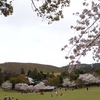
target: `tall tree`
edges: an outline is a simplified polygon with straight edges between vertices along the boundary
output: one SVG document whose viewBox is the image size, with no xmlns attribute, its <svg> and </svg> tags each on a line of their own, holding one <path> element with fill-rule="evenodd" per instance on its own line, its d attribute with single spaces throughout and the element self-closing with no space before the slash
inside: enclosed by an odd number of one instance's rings
<svg viewBox="0 0 100 100">
<path fill-rule="evenodd" d="M 29 74 L 29 78 L 30 77 L 35 80 L 41 79 L 40 78 L 40 77 L 36 68 L 34 68 L 34 70 Z"/>
<path fill-rule="evenodd" d="M 27 73 L 28 77 L 31 72 L 30 68 Z"/>
<path fill-rule="evenodd" d="M 45 78 L 45 76 L 43 72 L 44 71 L 40 71 L 41 80 Z"/>
<path fill-rule="evenodd" d="M 100 67 L 99 67 L 94 70 L 94 74 L 97 76 L 100 76 Z"/>
<path fill-rule="evenodd" d="M 67 70 L 63 72 L 61 72 L 61 75 L 64 77 L 68 77 L 69 73 Z"/>
<path fill-rule="evenodd" d="M 46 80 L 48 80 L 51 86 L 57 86 L 60 82 L 59 78 L 57 77 L 50 78 L 50 77 Z"/>
<path fill-rule="evenodd" d="M 25 74 L 24 68 L 21 68 L 21 74 Z"/>
<path fill-rule="evenodd" d="M 59 77 L 60 83 L 61 85 L 63 82 L 63 76 L 61 75 L 57 75 L 58 79 Z"/>
</svg>

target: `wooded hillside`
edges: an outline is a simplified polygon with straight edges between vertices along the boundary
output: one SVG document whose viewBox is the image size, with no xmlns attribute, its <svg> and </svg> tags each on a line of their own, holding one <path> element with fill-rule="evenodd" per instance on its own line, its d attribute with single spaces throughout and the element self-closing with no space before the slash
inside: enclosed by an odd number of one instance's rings
<svg viewBox="0 0 100 100">
<path fill-rule="evenodd" d="M 96 63 L 92 64 L 83 64 L 77 65 L 79 64 L 75 65 L 79 67 L 78 69 L 74 69 L 76 70 L 81 69 L 79 70 L 87 71 L 88 70 L 93 71 L 97 68 L 100 67 L 100 63 Z M 68 70 L 69 66 L 62 66 L 64 67 L 60 67 L 66 70 Z"/>
</svg>

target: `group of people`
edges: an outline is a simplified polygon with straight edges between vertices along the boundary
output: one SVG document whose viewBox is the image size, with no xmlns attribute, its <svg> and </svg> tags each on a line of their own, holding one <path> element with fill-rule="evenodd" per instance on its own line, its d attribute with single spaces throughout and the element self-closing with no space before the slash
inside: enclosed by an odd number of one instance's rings
<svg viewBox="0 0 100 100">
<path fill-rule="evenodd" d="M 12 97 L 7 97 L 7 95 L 5 95 L 4 100 L 17 100 L 19 99 L 15 99 Z"/>
<path fill-rule="evenodd" d="M 62 93 L 58 95 L 58 91 L 54 92 L 56 93 L 56 96 L 63 96 L 63 94 Z M 50 93 L 50 97 L 53 97 L 53 95 L 51 91 Z"/>
</svg>

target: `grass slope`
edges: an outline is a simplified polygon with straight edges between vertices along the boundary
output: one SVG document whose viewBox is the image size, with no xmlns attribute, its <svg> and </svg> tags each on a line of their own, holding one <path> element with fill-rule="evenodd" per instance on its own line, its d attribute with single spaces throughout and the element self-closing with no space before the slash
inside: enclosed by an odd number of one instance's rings
<svg viewBox="0 0 100 100">
<path fill-rule="evenodd" d="M 0 64 L 0 68 L 5 71 L 10 72 L 15 72 L 19 74 L 21 71 L 21 69 L 22 67 L 27 74 L 27 71 L 30 69 L 32 72 L 34 69 L 35 68 L 39 71 L 43 70 L 41 71 L 45 72 L 49 72 L 52 73 L 50 72 L 59 73 L 63 71 L 64 71 L 64 69 L 56 67 L 57 66 L 47 65 L 42 64 L 28 63 L 20 63 L 12 62 L 8 62 L 10 63 L 6 63 Z"/>
<path fill-rule="evenodd" d="M 1 90 L 0 91 L 0 100 L 4 100 L 3 99 L 6 94 L 9 98 L 10 95 L 10 97 L 14 97 L 14 99 L 18 98 L 18 100 L 100 100 L 100 87 L 90 87 L 88 91 L 85 89 L 87 88 L 77 89 L 73 91 L 69 90 L 65 91 L 63 89 L 58 91 L 58 94 L 62 93 L 64 95 L 62 96 L 56 96 L 55 91 L 52 92 L 53 96 L 54 97 L 50 97 L 50 92 L 45 92 L 44 95 L 40 95 L 39 93 L 34 93 L 22 94 L 18 92 L 11 91 L 10 93 L 10 91 L 6 92 L 5 92 Z"/>
</svg>

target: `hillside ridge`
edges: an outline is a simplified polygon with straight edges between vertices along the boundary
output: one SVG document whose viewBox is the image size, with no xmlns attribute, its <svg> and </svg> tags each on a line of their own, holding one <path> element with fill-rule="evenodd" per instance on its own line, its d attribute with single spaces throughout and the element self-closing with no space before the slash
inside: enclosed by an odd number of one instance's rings
<svg viewBox="0 0 100 100">
<path fill-rule="evenodd" d="M 8 72 L 16 72 L 18 75 L 21 71 L 21 68 L 23 68 L 26 74 L 29 70 L 33 71 L 36 67 L 37 71 L 42 71 L 46 73 L 49 72 L 49 73 L 54 72 L 55 73 L 59 73 L 63 71 L 64 71 L 64 69 L 51 65 L 42 64 L 34 63 L 27 63 L 13 62 L 8 62 L 0 64 L 0 68 L 5 71 Z"/>
<path fill-rule="evenodd" d="M 100 67 L 100 63 L 95 63 L 91 64 L 81 64 L 77 65 L 79 64 L 75 65 L 80 67 L 77 69 L 75 67 L 75 70 L 78 70 L 79 69 L 84 71 L 89 70 L 93 71 L 97 68 Z M 69 66 L 67 64 L 66 66 L 60 67 L 66 70 L 68 70 Z"/>
</svg>

